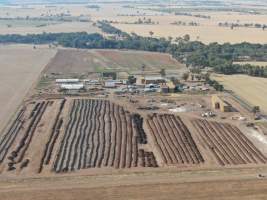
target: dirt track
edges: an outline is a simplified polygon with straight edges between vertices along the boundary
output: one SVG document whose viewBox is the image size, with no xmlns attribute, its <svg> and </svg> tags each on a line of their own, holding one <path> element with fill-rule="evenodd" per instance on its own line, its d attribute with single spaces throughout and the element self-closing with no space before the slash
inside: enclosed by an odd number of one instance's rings
<svg viewBox="0 0 267 200">
<path fill-rule="evenodd" d="M 94 199 L 152 199 L 203 199 L 207 200 L 216 199 L 231 199 L 235 200 L 246 199 L 252 200 L 265 199 L 267 192 L 267 181 L 256 178 L 258 173 L 267 173 L 266 168 L 261 169 L 231 169 L 215 171 L 199 171 L 197 172 L 189 171 L 177 173 L 177 171 L 128 174 L 103 175 L 99 176 L 70 176 L 34 178 L 3 180 L 0 184 L 0 193 L 2 198 L 6 200 L 29 199 L 27 200 L 36 199 L 40 200 L 45 199 L 72 200 L 77 199 L 81 200 Z"/>
</svg>

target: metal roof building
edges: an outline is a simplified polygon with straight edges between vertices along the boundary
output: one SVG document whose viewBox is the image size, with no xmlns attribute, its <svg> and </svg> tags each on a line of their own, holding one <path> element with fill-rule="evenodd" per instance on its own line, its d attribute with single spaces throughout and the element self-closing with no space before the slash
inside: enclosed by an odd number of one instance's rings
<svg viewBox="0 0 267 200">
<path fill-rule="evenodd" d="M 79 90 L 84 88 L 84 85 L 82 84 L 61 84 L 60 87 L 61 89 L 72 90 Z"/>
<path fill-rule="evenodd" d="M 79 81 L 79 79 L 56 79 L 56 83 L 78 83 Z"/>
</svg>

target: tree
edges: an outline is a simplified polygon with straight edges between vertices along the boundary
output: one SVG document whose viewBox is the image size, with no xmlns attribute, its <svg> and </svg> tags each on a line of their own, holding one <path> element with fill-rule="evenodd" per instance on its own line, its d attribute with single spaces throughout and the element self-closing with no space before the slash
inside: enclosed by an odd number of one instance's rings
<svg viewBox="0 0 267 200">
<path fill-rule="evenodd" d="M 141 69 L 142 73 L 143 72 L 145 71 L 146 65 L 144 64 L 142 64 Z"/>
<path fill-rule="evenodd" d="M 149 31 L 149 35 L 152 37 L 154 34 L 154 32 L 153 31 Z"/>
<path fill-rule="evenodd" d="M 184 73 L 182 76 L 182 77 L 184 81 L 188 80 L 189 76 L 189 73 Z"/>
<path fill-rule="evenodd" d="M 166 76 L 166 72 L 165 69 L 161 69 L 160 72 L 161 76 L 164 77 Z"/>
<path fill-rule="evenodd" d="M 188 42 L 189 40 L 190 42 L 190 36 L 191 35 L 187 34 L 183 36 L 184 41 Z"/>
<path fill-rule="evenodd" d="M 255 114 L 260 112 L 260 107 L 259 106 L 255 106 L 252 108 L 252 112 Z"/>
<path fill-rule="evenodd" d="M 136 78 L 135 77 L 131 75 L 132 76 L 128 76 L 128 84 L 132 85 L 132 84 L 136 83 Z"/>
</svg>

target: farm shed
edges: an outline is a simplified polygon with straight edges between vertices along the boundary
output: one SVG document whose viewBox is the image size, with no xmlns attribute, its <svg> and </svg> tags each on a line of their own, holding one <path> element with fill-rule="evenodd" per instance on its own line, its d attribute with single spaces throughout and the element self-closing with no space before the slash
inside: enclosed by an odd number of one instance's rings
<svg viewBox="0 0 267 200">
<path fill-rule="evenodd" d="M 84 85 L 82 84 L 61 84 L 60 87 L 61 89 L 70 90 L 77 90 L 84 89 Z"/>
<path fill-rule="evenodd" d="M 232 108 L 232 107 L 229 103 L 225 102 L 222 98 L 217 95 L 213 95 L 211 99 L 212 103 L 212 107 L 215 109 L 219 109 L 223 112 L 231 112 Z"/>
<path fill-rule="evenodd" d="M 164 93 L 169 93 L 169 87 L 166 85 L 161 85 L 161 92 Z"/>
<path fill-rule="evenodd" d="M 154 77 L 150 76 L 152 77 L 141 77 L 141 84 L 157 84 L 166 83 L 166 80 L 164 78 L 160 77 L 156 77 L 152 76 Z"/>
<path fill-rule="evenodd" d="M 116 86 L 116 82 L 114 81 L 105 81 L 104 86 L 104 87 L 109 88 L 115 88 Z"/>
<path fill-rule="evenodd" d="M 65 83 L 79 83 L 79 79 L 56 79 L 56 83 L 62 84 Z"/>
</svg>

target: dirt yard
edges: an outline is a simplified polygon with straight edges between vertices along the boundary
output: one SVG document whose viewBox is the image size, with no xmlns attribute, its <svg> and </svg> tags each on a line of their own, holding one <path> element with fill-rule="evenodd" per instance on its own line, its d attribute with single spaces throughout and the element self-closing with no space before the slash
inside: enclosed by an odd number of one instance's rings
<svg viewBox="0 0 267 200">
<path fill-rule="evenodd" d="M 212 77 L 224 85 L 226 89 L 233 91 L 234 93 L 246 101 L 255 106 L 259 106 L 262 111 L 266 113 L 267 111 L 267 106 L 266 102 L 267 96 L 267 92 L 266 88 L 267 84 L 267 80 L 263 78 L 260 78 L 243 75 L 228 75 L 230 76 L 224 75 L 215 75 Z"/>
<path fill-rule="evenodd" d="M 34 82 L 38 79 L 39 75 L 51 58 L 55 55 L 56 52 L 57 51 L 43 48 L 34 50 L 32 46 L 20 45 L 21 46 L 16 45 L 12 46 L 0 46 L 0 66 L 1 64 L 0 74 L 0 130 L 2 130 L 16 110 L 29 90 L 33 85 Z"/>
</svg>

